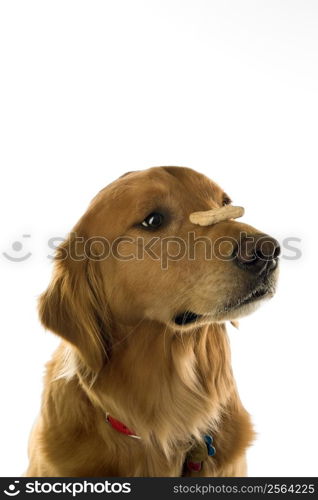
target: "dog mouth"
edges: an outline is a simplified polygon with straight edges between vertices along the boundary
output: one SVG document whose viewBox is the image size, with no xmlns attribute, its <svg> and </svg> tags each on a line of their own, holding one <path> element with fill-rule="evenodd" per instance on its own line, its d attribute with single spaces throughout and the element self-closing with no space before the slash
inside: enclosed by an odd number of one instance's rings
<svg viewBox="0 0 318 500">
<path fill-rule="evenodd" d="M 254 289 L 246 295 L 233 302 L 226 304 L 223 310 L 226 312 L 232 311 L 240 308 L 244 306 L 261 300 L 267 297 L 268 299 L 274 295 L 275 291 L 273 287 L 268 285 L 264 285 Z"/>
<path fill-rule="evenodd" d="M 175 316 L 174 321 L 178 326 L 182 326 L 190 324 L 196 322 L 202 315 L 195 313 L 191 311 L 186 311 L 182 313 Z"/>
<path fill-rule="evenodd" d="M 240 298 L 230 302 L 226 303 L 224 307 L 222 307 L 222 311 L 219 311 L 219 314 L 230 313 L 250 304 L 255 303 L 263 299 L 272 297 L 275 292 L 274 287 L 268 284 L 267 285 L 263 285 L 254 289 L 247 294 Z M 184 326 L 192 324 L 197 322 L 205 317 L 209 318 L 210 314 L 199 314 L 189 310 L 183 312 L 176 315 L 173 319 L 174 323 L 179 326 Z"/>
</svg>

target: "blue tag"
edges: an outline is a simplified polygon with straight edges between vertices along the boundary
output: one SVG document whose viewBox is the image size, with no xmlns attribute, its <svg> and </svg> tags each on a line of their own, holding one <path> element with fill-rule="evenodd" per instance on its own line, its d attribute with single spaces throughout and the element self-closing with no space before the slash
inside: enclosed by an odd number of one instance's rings
<svg viewBox="0 0 318 500">
<path fill-rule="evenodd" d="M 213 437 L 210 435 L 204 435 L 204 440 L 206 444 L 209 456 L 214 456 L 216 452 L 216 450 L 214 446 L 212 446 L 213 441 Z"/>
</svg>

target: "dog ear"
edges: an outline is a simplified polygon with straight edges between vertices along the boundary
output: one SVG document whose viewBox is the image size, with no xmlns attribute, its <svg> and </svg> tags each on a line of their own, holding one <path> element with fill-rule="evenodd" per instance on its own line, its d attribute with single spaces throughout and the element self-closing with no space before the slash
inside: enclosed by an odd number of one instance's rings
<svg viewBox="0 0 318 500">
<path fill-rule="evenodd" d="M 55 259 L 55 272 L 51 283 L 46 291 L 39 298 L 39 313 L 42 324 L 72 344 L 77 350 L 85 365 L 95 372 L 100 370 L 109 354 L 110 338 L 107 332 L 109 323 L 104 288 L 104 284 L 98 264 L 98 261 L 91 259 L 89 255 L 85 255 L 83 243 L 78 245 L 75 234 L 71 234 L 69 238 L 58 247 Z"/>
</svg>

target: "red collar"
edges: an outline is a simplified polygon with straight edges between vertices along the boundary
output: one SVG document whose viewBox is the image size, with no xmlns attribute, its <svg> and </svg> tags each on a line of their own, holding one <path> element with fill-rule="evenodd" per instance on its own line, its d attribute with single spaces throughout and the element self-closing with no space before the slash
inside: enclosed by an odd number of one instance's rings
<svg viewBox="0 0 318 500">
<path fill-rule="evenodd" d="M 116 431 L 126 435 L 133 438 L 140 439 L 141 439 L 134 431 L 130 429 L 121 422 L 117 420 L 111 416 L 107 413 L 106 414 L 106 420 Z"/>
<path fill-rule="evenodd" d="M 187 468 L 191 471 L 197 472 L 201 471 L 202 465 L 204 460 L 210 456 L 214 456 L 216 451 L 213 445 L 212 447 L 213 439 L 211 435 L 207 434 L 203 436 L 203 444 L 206 446 L 199 445 L 201 453 L 199 457 L 196 452 L 195 460 L 192 459 L 195 457 L 191 457 L 191 451 L 187 456 L 186 460 Z M 112 417 L 106 412 L 106 420 L 116 431 L 126 435 L 133 438 L 140 439 L 142 438 L 140 436 L 136 435 L 134 431 L 130 429 L 118 420 Z M 198 444 L 196 447 L 196 451 L 198 451 Z M 204 451 L 202 454 L 202 447 Z"/>
</svg>

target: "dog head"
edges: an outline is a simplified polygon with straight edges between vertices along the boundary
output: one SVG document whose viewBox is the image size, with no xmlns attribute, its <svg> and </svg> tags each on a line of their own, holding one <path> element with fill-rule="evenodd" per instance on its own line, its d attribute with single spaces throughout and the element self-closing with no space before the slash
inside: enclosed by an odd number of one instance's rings
<svg viewBox="0 0 318 500">
<path fill-rule="evenodd" d="M 246 224 L 231 219 L 200 226 L 190 214 L 198 212 L 206 213 L 231 203 L 230 199 L 217 184 L 191 169 L 180 167 L 158 167 L 126 174 L 105 188 L 95 197 L 87 211 L 57 252 L 54 277 L 48 289 L 40 298 L 40 316 L 44 325 L 74 345 L 85 362 L 92 370 L 98 370 L 111 350 L 112 334 L 120 335 L 121 325 L 133 327 L 145 319 L 161 324 L 172 333 L 177 330 L 191 330 L 204 324 L 236 319 L 253 311 L 264 300 L 273 295 L 277 278 L 279 246 L 275 239 Z"/>
</svg>

